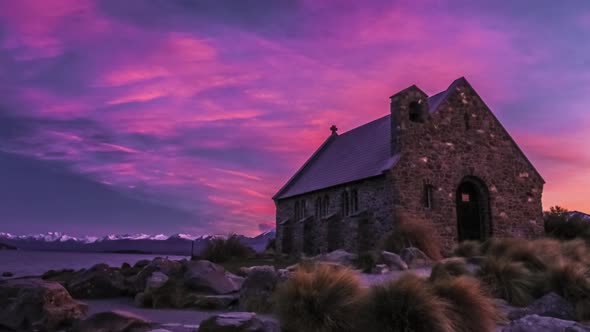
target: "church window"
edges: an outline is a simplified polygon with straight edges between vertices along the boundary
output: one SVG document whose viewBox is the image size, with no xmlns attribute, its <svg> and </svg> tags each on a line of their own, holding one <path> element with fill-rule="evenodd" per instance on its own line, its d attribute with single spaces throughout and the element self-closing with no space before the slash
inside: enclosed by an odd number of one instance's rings
<svg viewBox="0 0 590 332">
<path fill-rule="evenodd" d="M 470 129 L 470 117 L 468 113 L 465 113 L 464 115 L 464 119 L 465 129 L 468 130 Z"/>
<path fill-rule="evenodd" d="M 409 117 L 410 121 L 415 122 L 422 123 L 424 122 L 422 109 L 422 105 L 420 102 L 414 101 L 409 104 Z"/>
<path fill-rule="evenodd" d="M 351 192 L 351 212 L 354 213 L 358 212 L 359 208 L 358 191 L 355 189 L 354 188 Z"/>
<path fill-rule="evenodd" d="M 346 216 L 350 214 L 349 199 L 349 195 L 348 191 L 344 190 L 342 194 L 342 209 L 341 207 L 342 213 L 345 217 Z"/>
<path fill-rule="evenodd" d="M 323 216 L 327 216 L 329 211 L 329 196 L 327 195 L 325 195 L 323 201 Z"/>
<path fill-rule="evenodd" d="M 315 217 L 318 218 L 322 216 L 323 215 L 322 210 L 322 201 L 321 197 L 319 197 L 316 199 L 315 206 Z"/>
<path fill-rule="evenodd" d="M 430 184 L 425 183 L 424 185 L 423 194 L 423 199 L 424 207 L 430 209 L 434 208 L 433 207 L 433 202 L 434 186 Z"/>
</svg>

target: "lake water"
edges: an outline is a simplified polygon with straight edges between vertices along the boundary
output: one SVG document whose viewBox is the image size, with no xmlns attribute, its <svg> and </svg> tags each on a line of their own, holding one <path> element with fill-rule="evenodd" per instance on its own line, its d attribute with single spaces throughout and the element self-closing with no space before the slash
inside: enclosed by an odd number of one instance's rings
<svg viewBox="0 0 590 332">
<path fill-rule="evenodd" d="M 114 267 L 119 267 L 126 262 L 132 265 L 138 261 L 146 259 L 151 260 L 156 257 L 167 257 L 171 259 L 178 259 L 189 258 L 184 256 L 149 255 L 137 254 L 94 253 L 61 252 L 10 250 L 0 250 L 0 275 L 4 272 L 12 272 L 16 277 L 21 276 L 33 276 L 40 275 L 49 270 L 66 269 L 77 269 L 88 268 L 96 264 L 104 263 Z"/>
</svg>

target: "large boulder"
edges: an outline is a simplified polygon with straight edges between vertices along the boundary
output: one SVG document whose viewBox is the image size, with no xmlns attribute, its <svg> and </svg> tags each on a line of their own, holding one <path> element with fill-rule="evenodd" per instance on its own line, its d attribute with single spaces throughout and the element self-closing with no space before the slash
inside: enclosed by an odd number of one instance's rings
<svg viewBox="0 0 590 332">
<path fill-rule="evenodd" d="M 165 274 L 159 271 L 156 271 L 151 274 L 148 278 L 146 282 L 146 290 L 150 290 L 159 288 L 163 286 L 169 279 L 169 277 Z"/>
<path fill-rule="evenodd" d="M 541 331 L 546 332 L 590 332 L 590 327 L 582 325 L 576 322 L 550 317 L 546 317 L 535 315 L 529 315 L 513 321 L 501 331 L 506 332 L 537 332 Z"/>
<path fill-rule="evenodd" d="M 184 299 L 183 308 L 193 308 L 205 310 L 225 310 L 233 306 L 238 303 L 239 298 L 237 294 L 221 295 L 213 295 L 195 294 L 194 293 L 185 295 Z"/>
<path fill-rule="evenodd" d="M 513 310 L 507 314 L 510 320 L 515 320 L 530 315 L 535 315 L 558 318 L 565 320 L 575 320 L 576 318 L 575 310 L 572 304 L 557 294 L 552 292 L 535 301 L 526 308 Z"/>
<path fill-rule="evenodd" d="M 255 313 L 245 312 L 233 312 L 231 313 L 226 313 L 214 316 L 202 322 L 199 328 L 198 332 L 279 332 L 280 330 L 277 323 L 271 320 L 261 320 Z"/>
<path fill-rule="evenodd" d="M 148 264 L 135 276 L 131 277 L 130 282 L 130 289 L 132 294 L 137 294 L 137 293 L 145 291 L 147 284 L 148 279 L 151 277 L 154 272 L 160 272 L 164 274 L 169 277 L 178 276 L 182 275 L 183 268 L 183 264 L 179 261 L 171 260 L 160 258 L 156 258 Z M 138 266 L 139 262 L 134 266 Z"/>
<path fill-rule="evenodd" d="M 272 307 L 272 295 L 279 281 L 279 275 L 273 266 L 255 266 L 250 268 L 247 276 L 240 290 L 239 306 L 241 311 L 250 311 L 266 313 L 271 311 Z"/>
<path fill-rule="evenodd" d="M 125 295 L 126 291 L 125 280 L 117 268 L 112 268 L 105 264 L 98 264 L 88 269 L 75 274 L 66 286 L 71 295 L 75 298 L 89 299 L 104 298 L 110 298 Z"/>
<path fill-rule="evenodd" d="M 314 261 L 319 262 L 324 262 L 333 263 L 345 266 L 354 266 L 357 259 L 357 255 L 353 254 L 341 249 L 339 249 L 334 251 L 316 256 L 313 259 Z"/>
<path fill-rule="evenodd" d="M 111 311 L 109 312 L 103 312 L 95 314 L 88 318 L 82 321 L 76 322 L 70 332 L 142 332 L 150 330 L 154 324 L 143 318 L 128 312 L 122 311 Z"/>
<path fill-rule="evenodd" d="M 85 316 L 88 309 L 85 304 L 75 301 L 63 286 L 56 282 L 45 281 L 40 279 L 12 279 L 10 280 L 0 281 L 0 326 L 8 329 L 17 331 L 40 330 L 51 330 L 67 326 L 72 322 Z"/>
<path fill-rule="evenodd" d="M 42 279 L 50 281 L 54 281 L 59 282 L 62 286 L 66 287 L 67 285 L 77 273 L 75 270 L 71 269 L 63 269 L 59 270 L 50 270 L 44 273 L 41 277 Z"/>
<path fill-rule="evenodd" d="M 419 249 L 414 247 L 409 247 L 404 249 L 400 252 L 400 256 L 404 262 L 405 262 L 409 268 L 417 268 L 428 267 L 432 266 L 433 262 L 428 256 Z"/>
<path fill-rule="evenodd" d="M 383 263 L 387 265 L 387 267 L 391 270 L 407 270 L 408 266 L 406 262 L 398 255 L 397 254 L 386 251 L 382 251 L 381 254 L 381 259 Z"/>
<path fill-rule="evenodd" d="M 186 271 L 184 275 L 184 282 L 185 286 L 194 291 L 221 295 L 239 291 L 243 282 L 243 278 L 234 275 L 228 272 L 221 266 L 205 260 L 198 261 L 186 262 Z"/>
</svg>

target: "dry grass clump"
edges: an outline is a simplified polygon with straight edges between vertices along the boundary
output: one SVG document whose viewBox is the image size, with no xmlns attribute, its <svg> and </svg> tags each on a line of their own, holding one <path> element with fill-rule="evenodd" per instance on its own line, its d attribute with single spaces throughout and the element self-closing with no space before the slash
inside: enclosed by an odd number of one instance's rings
<svg viewBox="0 0 590 332">
<path fill-rule="evenodd" d="M 321 332 L 354 331 L 363 296 L 365 292 L 361 285 L 356 273 L 350 269 L 331 265 L 311 265 L 307 264 L 297 269 L 288 281 L 279 286 L 275 295 L 276 311 L 283 331 L 290 332 L 308 331 L 313 332 Z"/>
<path fill-rule="evenodd" d="M 226 262 L 234 258 L 244 258 L 253 254 L 253 249 L 242 243 L 237 235 L 234 234 L 227 237 L 227 239 L 217 238 L 211 240 L 201 254 L 202 258 L 216 263 Z"/>
<path fill-rule="evenodd" d="M 411 247 L 415 247 L 419 249 L 432 259 L 437 260 L 442 259 L 440 240 L 433 226 L 427 222 L 416 217 L 411 217 L 404 214 L 398 214 L 394 230 L 385 235 L 381 242 L 382 249 L 390 252 L 399 253 L 405 248 Z"/>
<path fill-rule="evenodd" d="M 454 258 L 450 258 L 439 262 L 433 266 L 429 280 L 432 281 L 436 281 L 446 279 L 452 279 L 460 276 L 471 275 L 471 273 L 468 268 L 465 259 L 456 257 Z"/>
<path fill-rule="evenodd" d="M 484 284 L 488 286 L 492 294 L 496 297 L 502 298 L 514 305 L 519 306 L 526 306 L 536 299 L 548 292 L 549 287 L 547 278 L 547 274 L 537 270 L 531 269 L 524 262 L 516 261 L 512 261 L 506 258 L 488 257 L 482 264 L 477 272 L 477 276 Z"/>
<path fill-rule="evenodd" d="M 571 262 L 578 263 L 586 266 L 590 266 L 590 250 L 587 245 L 585 241 L 580 239 L 574 239 L 576 240 L 565 241 L 561 243 L 561 250 L 562 258 Z"/>
<path fill-rule="evenodd" d="M 456 331 L 456 327 L 451 318 L 453 311 L 451 304 L 437 296 L 427 282 L 419 277 L 412 274 L 405 274 L 397 280 L 372 287 L 366 300 L 363 312 L 363 326 L 362 331 L 381 331 L 446 332 Z"/>
<path fill-rule="evenodd" d="M 440 280 L 434 283 L 433 288 L 436 295 L 450 303 L 453 312 L 452 316 L 454 321 L 455 332 L 492 331 L 496 328 L 496 323 L 501 317 L 492 299 L 484 290 L 478 280 L 467 276 L 461 276 L 456 278 L 451 278 Z"/>
<path fill-rule="evenodd" d="M 453 256 L 465 257 L 468 258 L 482 255 L 481 248 L 481 243 L 476 241 L 471 241 L 467 240 L 469 241 L 464 241 L 459 244 L 453 251 Z"/>
<path fill-rule="evenodd" d="M 552 271 L 551 280 L 552 289 L 574 305 L 576 315 L 578 320 L 583 321 L 590 320 L 590 272 L 587 267 L 576 263 L 566 263 L 557 267 Z"/>
</svg>

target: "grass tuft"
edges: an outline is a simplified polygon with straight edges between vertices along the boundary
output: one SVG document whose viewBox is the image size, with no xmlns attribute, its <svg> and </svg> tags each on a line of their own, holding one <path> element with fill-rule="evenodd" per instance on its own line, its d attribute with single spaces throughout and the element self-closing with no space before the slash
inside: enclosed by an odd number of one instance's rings
<svg viewBox="0 0 590 332">
<path fill-rule="evenodd" d="M 437 260 L 442 259 L 441 248 L 441 242 L 433 226 L 426 221 L 415 217 L 404 214 L 399 214 L 397 218 L 397 223 L 393 231 L 387 233 L 381 241 L 380 247 L 384 250 L 399 254 L 404 248 L 415 247 L 419 249 L 432 259 Z"/>
<path fill-rule="evenodd" d="M 237 235 L 234 234 L 227 237 L 227 239 L 219 238 L 212 239 L 202 253 L 201 257 L 206 260 L 217 263 L 226 262 L 235 258 L 245 258 L 250 256 L 254 253 L 253 249 L 242 243 Z"/>
<path fill-rule="evenodd" d="M 471 275 L 471 273 L 468 268 L 466 261 L 462 258 L 454 257 L 456 258 L 450 258 L 439 262 L 433 266 L 429 280 L 431 281 L 435 281 L 447 279 L 452 279 L 460 276 Z"/>
</svg>

